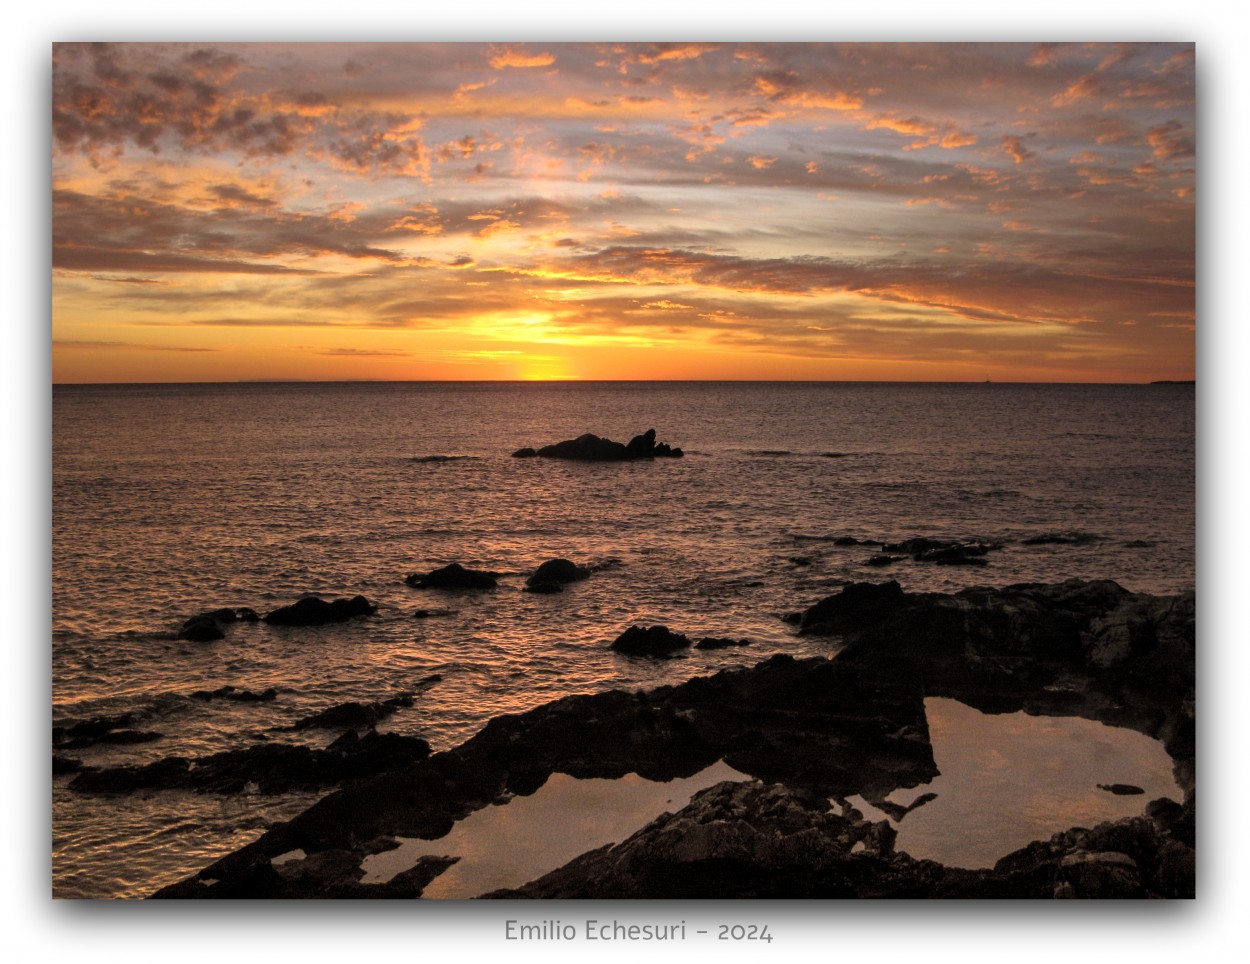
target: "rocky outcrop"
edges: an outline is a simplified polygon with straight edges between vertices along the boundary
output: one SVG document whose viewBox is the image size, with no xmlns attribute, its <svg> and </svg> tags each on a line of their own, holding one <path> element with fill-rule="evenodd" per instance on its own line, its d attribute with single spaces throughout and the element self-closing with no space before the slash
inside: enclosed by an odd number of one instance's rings
<svg viewBox="0 0 1250 964">
<path fill-rule="evenodd" d="M 751 641 L 747 639 L 735 639 L 727 637 L 703 637 L 695 644 L 695 648 L 701 650 L 714 650 L 735 647 L 743 647 L 751 645 Z"/>
<path fill-rule="evenodd" d="M 265 702 L 271 702 L 277 698 L 277 689 L 273 687 L 258 692 L 238 688 L 232 685 L 226 685 L 214 690 L 203 690 L 195 691 L 190 694 L 190 698 L 206 702 L 221 699 L 244 703 Z"/>
<path fill-rule="evenodd" d="M 245 607 L 222 608 L 198 614 L 187 619 L 180 628 L 177 634 L 178 639 L 201 642 L 222 639 L 225 635 L 224 628 L 238 621 L 255 622 L 261 617 L 253 610 Z"/>
<path fill-rule="evenodd" d="M 491 571 L 468 569 L 456 562 L 424 574 L 414 573 L 405 578 L 406 585 L 421 589 L 492 589 L 497 586 L 499 574 Z"/>
<path fill-rule="evenodd" d="M 665 625 L 649 626 L 631 626 L 617 637 L 610 646 L 612 650 L 633 656 L 656 657 L 668 657 L 681 650 L 691 646 L 691 640 L 683 634 L 672 632 Z"/>
<path fill-rule="evenodd" d="M 538 448 L 522 448 L 513 453 L 514 458 L 539 457 L 581 461 L 626 461 L 667 457 L 680 458 L 685 453 L 679 448 L 674 448 L 665 443 L 656 443 L 656 433 L 653 428 L 631 439 L 625 444 L 588 433 L 578 437 Z"/>
<path fill-rule="evenodd" d="M 787 617 L 804 634 L 837 635 L 847 644 L 838 658 L 871 678 L 908 679 L 931 695 L 954 697 L 983 710 L 1067 713 L 1128 726 L 1160 739 L 1174 758 L 1189 766 L 1194 756 L 1195 604 L 1193 592 L 1170 598 L 1135 594 L 1110 581 L 1071 580 L 1055 585 L 1023 584 L 997 589 L 976 586 L 953 594 L 903 592 L 897 583 L 849 585 L 806 610 Z"/>
<path fill-rule="evenodd" d="M 150 764 L 99 768 L 84 767 L 69 785 L 71 790 L 84 793 L 121 794 L 144 790 L 170 789 L 229 794 L 242 792 L 250 785 L 266 795 L 329 787 L 408 766 L 430 755 L 428 742 L 417 738 L 371 732 L 360 738 L 350 730 L 325 749 L 278 743 L 259 744 L 191 760 L 181 757 L 169 757 Z"/>
<path fill-rule="evenodd" d="M 139 719 L 132 712 L 118 715 L 97 717 L 69 725 L 60 725 L 52 727 L 52 742 L 56 749 L 84 749 L 98 744 L 129 745 L 152 742 L 163 737 L 161 733 L 134 729 L 133 724 Z"/>
<path fill-rule="evenodd" d="M 558 558 L 543 563 L 526 581 L 526 591 L 536 593 L 550 593 L 561 592 L 566 584 L 588 579 L 591 573 L 589 569 L 575 564 L 568 559 Z"/>
<path fill-rule="evenodd" d="M 820 794 L 760 783 L 721 783 L 698 794 L 680 812 L 663 814 L 625 841 L 592 851 L 516 890 L 490 893 L 488 897 L 627 899 L 824 898 L 1101 898 L 1192 897 L 1195 885 L 1193 849 L 1147 817 L 1103 823 L 1092 830 L 1073 829 L 1003 857 L 991 870 L 958 870 L 893 851 L 895 833 L 888 823 L 864 821 L 857 813 L 836 814 Z"/>
<path fill-rule="evenodd" d="M 411 707 L 414 701 L 412 694 L 406 693 L 387 700 L 364 703 L 357 701 L 346 702 L 299 720 L 294 725 L 295 731 L 310 728 L 347 729 L 352 730 L 373 728 L 377 723 L 395 713 L 398 709 Z"/>
<path fill-rule="evenodd" d="M 896 583 L 853 585 L 793 618 L 803 632 L 840 635 L 843 646 L 835 659 L 772 658 L 750 669 L 735 669 L 646 692 L 616 691 L 562 699 L 520 715 L 499 716 L 463 745 L 345 787 L 158 897 L 348 897 L 371 841 L 392 836 L 440 838 L 461 818 L 489 804 L 533 793 L 556 771 L 578 778 L 616 778 L 631 772 L 656 781 L 691 775 L 720 760 L 759 783 L 714 786 L 676 814 L 665 814 L 618 846 L 597 850 L 523 888 L 493 896 L 798 897 L 1187 897 L 1194 892 L 1193 698 L 1193 595 L 1165 598 L 1135 595 L 1112 583 L 1072 581 L 1052 586 L 1028 585 L 945 594 L 907 594 Z M 926 696 L 950 695 L 984 709 L 1066 713 L 1117 722 L 1160 737 L 1176 760 L 1185 801 L 1156 800 L 1138 817 L 1065 832 L 1005 856 L 989 871 L 956 870 L 894 852 L 890 825 L 866 821 L 849 807 L 830 814 L 829 798 L 885 800 L 896 790 L 919 787 L 937 776 L 923 708 Z M 296 849 L 307 855 L 299 873 L 278 874 L 271 861 Z"/>
<path fill-rule="evenodd" d="M 310 596 L 302 598 L 295 603 L 272 611 L 264 617 L 264 622 L 272 625 L 291 626 L 316 626 L 344 622 L 354 617 L 370 615 L 376 612 L 377 607 L 361 594 L 350 598 L 341 598 L 328 602 L 318 597 Z"/>
</svg>

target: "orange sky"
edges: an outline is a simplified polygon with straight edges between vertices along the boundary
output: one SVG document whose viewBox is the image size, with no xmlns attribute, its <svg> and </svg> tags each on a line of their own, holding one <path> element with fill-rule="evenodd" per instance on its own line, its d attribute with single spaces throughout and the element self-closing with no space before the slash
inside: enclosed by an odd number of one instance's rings
<svg viewBox="0 0 1250 964">
<path fill-rule="evenodd" d="M 380 379 L 647 378 L 1125 381 L 1194 377 L 1194 53 L 1192 45 L 384 44 L 145 44 L 55 45 L 53 79 L 53 376 L 56 383 L 268 379 Z"/>
</svg>

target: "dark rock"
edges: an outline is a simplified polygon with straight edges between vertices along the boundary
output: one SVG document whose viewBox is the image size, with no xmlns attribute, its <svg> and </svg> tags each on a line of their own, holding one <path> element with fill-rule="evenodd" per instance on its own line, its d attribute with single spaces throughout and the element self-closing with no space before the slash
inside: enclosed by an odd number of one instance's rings
<svg viewBox="0 0 1250 964">
<path fill-rule="evenodd" d="M 535 457 L 539 454 L 534 448 L 528 447 L 524 447 L 512 453 L 512 457 L 519 458 L 531 458 Z"/>
<path fill-rule="evenodd" d="M 536 450 L 524 448 L 512 454 L 516 457 L 529 457 L 534 456 L 581 461 L 623 461 L 645 459 L 653 459 L 657 457 L 682 457 L 683 453 L 680 448 L 673 448 L 664 443 L 656 444 L 655 440 L 656 434 L 653 428 L 631 439 L 628 445 L 588 433 L 581 436 L 542 447 Z"/>
<path fill-rule="evenodd" d="M 562 558 L 545 561 L 527 580 L 527 586 L 532 591 L 545 591 L 533 589 L 536 585 L 544 583 L 553 583 L 561 585 L 588 579 L 591 573 L 589 569 L 575 564 L 569 560 Z"/>
<path fill-rule="evenodd" d="M 272 687 L 260 692 L 239 689 L 231 685 L 227 685 L 211 691 L 205 690 L 196 691 L 190 694 L 190 698 L 203 701 L 211 701 L 215 699 L 226 699 L 245 703 L 273 701 L 277 695 L 277 689 Z"/>
<path fill-rule="evenodd" d="M 564 583 L 553 580 L 542 580 L 538 581 L 529 581 L 522 591 L 538 594 L 558 594 L 564 591 Z"/>
<path fill-rule="evenodd" d="M 383 701 L 364 703 L 356 701 L 346 702 L 301 719 L 294 724 L 294 729 L 298 730 L 315 727 L 320 728 L 336 728 L 361 729 L 372 728 L 380 721 L 393 714 L 397 709 L 413 706 L 413 698 L 411 694 L 402 694 L 396 697 Z"/>
<path fill-rule="evenodd" d="M 220 623 L 208 616 L 203 615 L 190 618 L 182 624 L 177 635 L 179 639 L 197 642 L 206 642 L 225 638 L 225 633 Z"/>
<path fill-rule="evenodd" d="M 226 794 L 239 793 L 254 785 L 261 794 L 274 794 L 333 786 L 406 767 L 427 758 L 430 748 L 425 740 L 390 733 L 381 734 L 371 731 L 364 736 L 341 739 L 325 750 L 279 743 L 257 744 L 244 749 L 227 751 L 191 761 L 176 756 L 143 766 L 125 766 L 85 770 L 69 784 L 71 790 L 87 793 L 125 793 L 149 789 L 191 790 Z"/>
<path fill-rule="evenodd" d="M 187 759 L 179 757 L 169 757 L 146 765 L 133 765 L 103 768 L 86 768 L 69 783 L 70 789 L 81 792 L 114 794 L 132 792 L 145 789 L 156 789 L 175 785 L 185 777 L 191 765 Z"/>
<path fill-rule="evenodd" d="M 1092 533 L 1080 532 L 1068 532 L 1066 533 L 1044 533 L 1021 540 L 1021 544 L 1029 546 L 1044 545 L 1084 545 L 1102 540 L 1101 536 Z"/>
<path fill-rule="evenodd" d="M 877 567 L 885 567 L 908 557 L 905 556 L 882 554 L 876 554 L 863 562 L 864 566 Z"/>
<path fill-rule="evenodd" d="M 135 714 L 127 712 L 119 715 L 98 717 L 67 726 L 62 725 L 53 727 L 52 736 L 54 744 L 60 744 L 68 740 L 81 740 L 94 741 L 110 731 L 131 726 L 135 721 Z"/>
<path fill-rule="evenodd" d="M 631 626 L 617 637 L 611 645 L 610 649 L 629 655 L 655 657 L 666 657 L 681 649 L 690 647 L 691 641 L 685 635 L 672 632 L 666 626 Z"/>
<path fill-rule="evenodd" d="M 422 608 L 414 611 L 413 616 L 414 619 L 423 619 L 448 616 L 455 613 L 451 610 L 434 610 Z"/>
<path fill-rule="evenodd" d="M 182 625 L 177 635 L 178 639 L 201 642 L 218 640 L 225 637 L 224 627 L 238 621 L 255 622 L 260 618 L 255 611 L 246 607 L 222 608 L 198 614 L 187 619 Z"/>
<path fill-rule="evenodd" d="M 373 614 L 378 608 L 362 595 L 349 598 L 341 598 L 328 602 L 317 597 L 303 597 L 294 604 L 272 611 L 263 618 L 265 622 L 274 625 L 297 626 L 314 626 L 343 622 L 355 617 Z"/>
<path fill-rule="evenodd" d="M 695 649 L 706 650 L 713 650 L 734 647 L 741 647 L 751 645 L 751 641 L 747 639 L 735 639 L 724 637 L 703 637 L 695 645 Z"/>
<path fill-rule="evenodd" d="M 457 563 L 453 563 L 425 574 L 410 574 L 405 581 L 408 585 L 423 589 L 494 589 L 497 585 L 498 573 L 488 571 L 468 569 Z"/>
<path fill-rule="evenodd" d="M 1135 795 L 1144 794 L 1144 789 L 1133 785 L 1123 784 L 1118 783 L 1112 784 L 1103 784 L 1099 783 L 1098 788 L 1116 795 Z"/>
<path fill-rule="evenodd" d="M 834 538 L 832 543 L 836 546 L 848 546 L 861 545 L 860 540 L 853 537 L 844 536 Z"/>
<path fill-rule="evenodd" d="M 957 544 L 954 540 L 936 539 L 924 537 L 916 537 L 896 543 L 882 544 L 882 553 L 900 553 L 911 556 L 917 556 L 923 553 L 939 549 L 949 548 Z"/>
<path fill-rule="evenodd" d="M 53 776 L 75 773 L 83 769 L 83 765 L 81 761 L 77 759 L 53 754 L 52 761 L 52 772 Z"/>
<path fill-rule="evenodd" d="M 838 595 L 828 597 L 802 613 L 797 621 L 802 634 L 839 634 L 864 627 L 886 618 L 904 601 L 904 594 L 897 580 L 884 583 L 854 583 L 844 586 Z"/>
</svg>

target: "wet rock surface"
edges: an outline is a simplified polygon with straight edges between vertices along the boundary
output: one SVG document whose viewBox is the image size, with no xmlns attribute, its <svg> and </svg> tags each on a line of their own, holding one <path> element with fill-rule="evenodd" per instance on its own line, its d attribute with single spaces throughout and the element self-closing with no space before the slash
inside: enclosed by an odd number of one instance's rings
<svg viewBox="0 0 1250 964">
<path fill-rule="evenodd" d="M 564 558 L 557 558 L 545 562 L 527 578 L 525 590 L 534 593 L 554 593 L 563 591 L 563 587 L 568 584 L 588 579 L 591 574 L 590 569 L 578 565 Z"/>
<path fill-rule="evenodd" d="M 802 633 L 838 635 L 843 647 L 834 659 L 774 657 L 749 669 L 734 669 L 653 690 L 566 697 L 523 714 L 498 717 L 462 746 L 347 786 L 157 897 L 352 897 L 369 841 L 397 836 L 439 838 L 468 813 L 501 800 L 534 793 L 554 771 L 578 778 L 616 778 L 631 772 L 655 781 L 689 776 L 720 760 L 759 783 L 718 785 L 698 795 L 676 814 L 663 815 L 619 845 L 591 852 L 503 897 L 1188 897 L 1194 893 L 1193 695 L 1194 595 L 1163 598 L 1130 593 L 1111 582 L 1073 582 L 974 589 L 952 594 L 907 594 L 896 583 L 851 585 L 793 618 Z M 1176 761 L 1185 801 L 1154 800 L 1142 816 L 1064 832 L 1005 856 L 989 871 L 958 870 L 893 852 L 893 827 L 865 821 L 857 811 L 830 812 L 829 800 L 858 794 L 871 801 L 930 782 L 937 775 L 924 712 L 925 696 L 948 695 L 985 710 L 1079 715 L 1132 727 L 1160 738 Z M 299 873 L 275 871 L 271 859 L 297 849 L 308 855 Z"/>
<path fill-rule="evenodd" d="M 270 794 L 329 787 L 411 765 L 429 755 L 429 743 L 418 738 L 371 732 L 360 738 L 350 730 L 325 749 L 278 743 L 257 744 L 243 749 L 226 751 L 200 758 L 169 757 L 149 764 L 96 768 L 85 766 L 69 785 L 71 790 L 84 793 L 121 794 L 144 790 L 189 790 L 225 794 L 242 792 L 252 785 L 261 793 Z"/>
<path fill-rule="evenodd" d="M 318 597 L 311 596 L 300 599 L 295 603 L 272 611 L 264 617 L 264 622 L 272 625 L 293 626 L 316 626 L 344 622 L 354 617 L 372 615 L 378 608 L 362 595 L 337 599 L 328 602 Z"/>
<path fill-rule="evenodd" d="M 190 697 L 199 701 L 210 702 L 214 700 L 221 699 L 244 703 L 263 702 L 270 702 L 276 699 L 278 690 L 274 687 L 270 687 L 262 691 L 252 691 L 236 687 L 232 685 L 226 685 L 214 690 L 202 690 L 191 692 Z"/>
<path fill-rule="evenodd" d="M 244 607 L 222 608 L 198 614 L 187 619 L 182 625 L 177 634 L 178 639 L 193 641 L 212 641 L 226 637 L 224 628 L 236 622 L 256 622 L 261 618 L 254 610 Z"/>
<path fill-rule="evenodd" d="M 610 645 L 610 649 L 627 655 L 660 658 L 667 657 L 691 646 L 691 640 L 683 634 L 676 633 L 661 625 L 647 627 L 643 626 L 632 626 L 620 634 Z"/>
<path fill-rule="evenodd" d="M 498 573 L 489 571 L 469 569 L 457 563 L 453 563 L 424 574 L 415 573 L 408 576 L 405 580 L 406 584 L 421 589 L 493 589 L 498 585 Z"/>
<path fill-rule="evenodd" d="M 681 449 L 672 447 L 665 443 L 656 443 L 656 429 L 650 429 L 632 438 L 629 443 L 622 443 L 588 433 L 571 440 L 566 440 L 535 449 L 528 447 L 519 449 L 513 453 L 513 457 L 523 458 L 534 457 L 552 458 L 579 461 L 625 461 L 651 459 L 662 457 L 680 458 L 684 454 Z"/>
</svg>

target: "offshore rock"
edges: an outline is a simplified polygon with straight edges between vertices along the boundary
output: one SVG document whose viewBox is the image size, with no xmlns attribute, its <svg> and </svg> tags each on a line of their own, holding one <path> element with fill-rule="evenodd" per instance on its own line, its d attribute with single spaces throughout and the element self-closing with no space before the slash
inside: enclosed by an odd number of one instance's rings
<svg viewBox="0 0 1250 964">
<path fill-rule="evenodd" d="M 406 584 L 421 589 L 492 589 L 497 586 L 498 573 L 489 571 L 469 569 L 462 566 L 458 563 L 453 563 L 425 574 L 410 574 L 405 580 Z"/>
<path fill-rule="evenodd" d="M 271 702 L 277 698 L 277 688 L 271 687 L 259 692 L 241 689 L 231 685 L 226 685 L 214 690 L 202 690 L 191 692 L 190 698 L 207 702 L 217 699 L 225 699 L 243 703 L 262 702 Z"/>
<path fill-rule="evenodd" d="M 429 743 L 418 738 L 372 732 L 360 739 L 351 731 L 325 749 L 277 743 L 259 744 L 191 760 L 175 756 L 142 766 L 123 766 L 103 768 L 85 768 L 69 785 L 71 790 L 87 793 L 118 794 L 151 789 L 173 789 L 226 794 L 243 792 L 251 784 L 262 794 L 274 794 L 333 786 L 408 766 L 429 756 Z"/>
<path fill-rule="evenodd" d="M 351 730 L 371 728 L 401 708 L 411 707 L 413 703 L 413 694 L 402 694 L 389 700 L 364 703 L 356 701 L 349 701 L 297 721 L 293 727 L 296 731 L 308 728 L 326 728 L 333 729 L 342 728 Z"/>
<path fill-rule="evenodd" d="M 665 457 L 680 458 L 685 453 L 679 448 L 674 448 L 665 443 L 655 443 L 656 433 L 654 429 L 650 429 L 624 444 L 588 433 L 578 437 L 538 448 L 522 448 L 513 453 L 514 457 L 539 457 L 583 461 L 628 461 Z"/>
<path fill-rule="evenodd" d="M 734 639 L 726 637 L 703 637 L 695 644 L 695 648 L 701 650 L 715 650 L 734 647 L 743 647 L 751 645 L 751 641 L 747 639 Z"/>
<path fill-rule="evenodd" d="M 559 558 L 546 561 L 540 565 L 536 571 L 527 578 L 526 587 L 530 592 L 553 591 L 542 587 L 552 584 L 561 587 L 566 584 L 587 579 L 591 574 L 590 570 L 563 558 Z"/>
<path fill-rule="evenodd" d="M 238 621 L 255 622 L 260 618 L 255 611 L 245 606 L 235 608 L 222 608 L 198 614 L 187 619 L 178 630 L 177 638 L 190 641 L 213 641 L 225 637 L 224 627 Z"/>
<path fill-rule="evenodd" d="M 264 617 L 265 622 L 272 625 L 299 626 L 314 626 L 343 622 L 355 617 L 373 614 L 378 608 L 361 594 L 348 599 L 342 598 L 328 602 L 317 597 L 304 597 L 293 604 L 273 611 Z"/>
<path fill-rule="evenodd" d="M 691 641 L 685 635 L 672 632 L 666 626 L 631 626 L 617 637 L 610 646 L 612 650 L 633 656 L 666 657 L 677 651 L 691 646 Z"/>
</svg>

